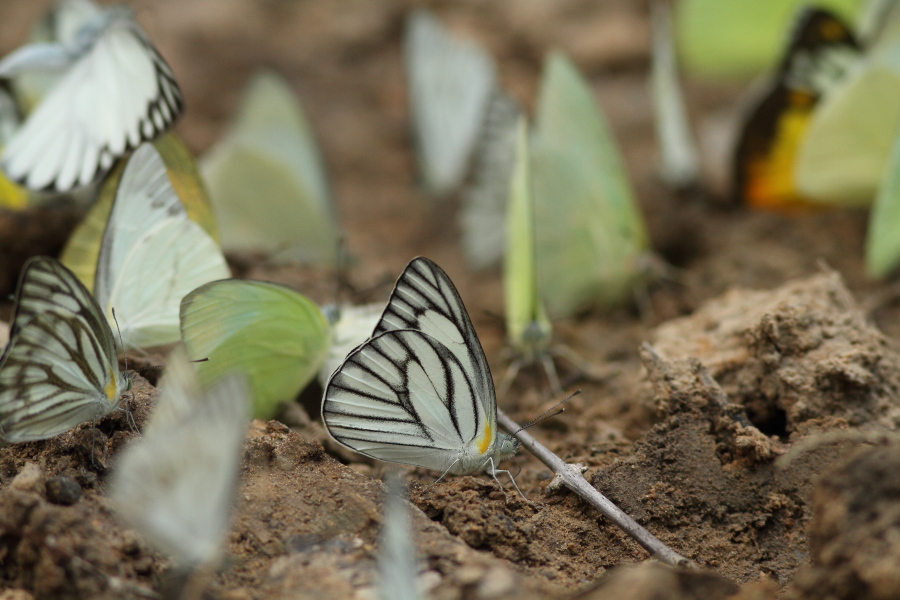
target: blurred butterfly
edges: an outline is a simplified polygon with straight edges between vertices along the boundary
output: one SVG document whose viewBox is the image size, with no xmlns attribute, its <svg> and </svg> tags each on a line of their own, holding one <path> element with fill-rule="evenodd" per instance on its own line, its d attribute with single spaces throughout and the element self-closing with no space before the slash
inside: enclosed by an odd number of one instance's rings
<svg viewBox="0 0 900 600">
<path fill-rule="evenodd" d="M 93 290 L 98 257 L 112 207 L 118 193 L 127 161 L 120 161 L 105 179 L 98 196 L 85 217 L 72 232 L 60 256 L 60 261 L 75 273 L 88 290 Z M 182 141 L 173 132 L 166 132 L 151 142 L 162 160 L 172 187 L 182 204 L 188 217 L 199 225 L 213 240 L 218 241 L 219 236 L 208 198 L 192 155 Z"/>
<path fill-rule="evenodd" d="M 489 55 L 474 44 L 452 36 L 430 12 L 421 8 L 412 12 L 408 18 L 404 48 L 413 134 L 415 141 L 420 179 L 427 193 L 438 198 L 462 191 L 462 205 L 460 219 L 465 257 L 470 266 L 479 270 L 496 264 L 502 256 L 505 242 L 505 208 L 514 151 L 515 125 L 521 113 L 519 106 L 502 91 L 497 80 L 495 65 Z"/>
<path fill-rule="evenodd" d="M 896 269 L 900 262 L 900 189 L 900 136 L 896 136 L 881 183 L 870 212 L 865 252 L 866 268 L 869 275 L 876 278 L 884 278 Z"/>
<path fill-rule="evenodd" d="M 237 492 L 240 461 L 249 418 L 246 386 L 239 376 L 229 376 L 204 389 L 200 387 L 191 367 L 182 354 L 176 353 L 169 359 L 158 401 L 145 434 L 127 446 L 116 461 L 109 486 L 111 497 L 121 518 L 157 550 L 173 558 L 181 570 L 200 566 L 216 568 L 224 554 L 223 546 Z"/>
<path fill-rule="evenodd" d="M 656 130 L 661 162 L 660 176 L 665 184 L 677 190 L 691 189 L 699 184 L 700 174 L 698 151 L 690 127 L 680 84 L 672 33 L 671 17 L 668 5 L 656 2 L 652 6 L 652 30 L 653 36 L 651 74 L 651 86 L 654 104 Z"/>
<path fill-rule="evenodd" d="M 471 474 L 484 470 L 494 478 L 503 470 L 496 469 L 496 463 L 513 455 L 520 445 L 513 437 L 497 430 L 497 408 L 493 383 L 487 361 L 462 301 L 448 276 L 433 261 L 420 257 L 410 262 L 400 277 L 372 337 L 351 352 L 329 380 L 323 396 L 322 415 L 326 428 L 335 440 L 353 450 L 375 459 L 423 467 L 447 474 Z"/>
<path fill-rule="evenodd" d="M 112 324 L 112 310 L 116 311 L 119 329 L 125 349 L 144 349 L 168 345 L 180 340 L 179 311 L 181 300 L 188 292 L 205 283 L 230 276 L 230 271 L 216 242 L 196 223 L 189 218 L 169 179 L 164 162 L 153 145 L 144 143 L 129 157 L 117 189 L 99 251 L 94 284 L 94 295 Z"/>
<path fill-rule="evenodd" d="M 7 83 L 0 81 L 0 151 L 13 136 L 21 121 L 19 108 L 11 89 Z M 4 174 L 0 171 L 0 208 L 14 210 L 22 210 L 28 206 L 29 195 L 27 190 L 7 178 Z"/>
<path fill-rule="evenodd" d="M 830 92 L 846 74 L 848 69 L 861 55 L 860 47 L 854 36 L 842 21 L 827 11 L 809 8 L 800 13 L 787 48 L 770 86 L 753 105 L 739 135 L 734 155 L 733 201 L 759 208 L 792 209 L 809 202 L 798 189 L 794 171 L 799 151 L 808 130 L 813 113 L 821 99 Z"/>
<path fill-rule="evenodd" d="M 377 559 L 378 575 L 377 587 L 379 600 L 420 600 L 424 597 L 417 587 L 418 571 L 416 561 L 416 550 L 409 504 L 404 497 L 405 485 L 399 472 L 394 471 L 387 476 L 385 481 L 387 490 L 382 506 L 382 526 L 379 534 Z"/>
<path fill-rule="evenodd" d="M 297 261 L 330 266 L 337 255 L 338 225 L 323 164 L 310 127 L 291 89 L 281 77 L 270 71 L 260 71 L 253 77 L 244 94 L 239 112 L 226 134 L 201 160 L 201 171 L 207 184 L 221 235 L 223 248 L 229 252 L 266 252 L 274 262 Z"/>
<path fill-rule="evenodd" d="M 45 439 L 67 431 L 84 422 L 101 418 L 116 409 L 121 397 L 131 386 L 131 377 L 118 371 L 117 352 L 113 334 L 99 305 L 71 271 L 52 258 L 38 257 L 28 260 L 21 273 L 11 325 L 10 340 L 0 359 L 0 436 L 6 443 Z"/>
<path fill-rule="evenodd" d="M 45 44 L 30 44 L 10 54 L 0 62 L 0 77 L 9 78 L 23 71 L 44 68 L 65 68 L 65 73 L 45 95 L 4 149 L 0 163 L 6 175 L 30 189 L 62 192 L 87 185 L 109 170 L 117 159 L 144 141 L 151 140 L 170 127 L 182 110 L 182 97 L 171 70 L 135 22 L 127 7 L 114 7 L 102 11 L 84 22 L 70 41 Z"/>
<path fill-rule="evenodd" d="M 535 237 L 535 253 L 539 284 L 549 317 L 555 318 L 567 317 L 591 307 L 610 309 L 633 297 L 635 288 L 650 277 L 652 256 L 643 218 L 637 205 L 614 139 L 588 85 L 571 62 L 560 53 L 554 51 L 544 62 L 533 139 L 532 154 Z"/>
</svg>

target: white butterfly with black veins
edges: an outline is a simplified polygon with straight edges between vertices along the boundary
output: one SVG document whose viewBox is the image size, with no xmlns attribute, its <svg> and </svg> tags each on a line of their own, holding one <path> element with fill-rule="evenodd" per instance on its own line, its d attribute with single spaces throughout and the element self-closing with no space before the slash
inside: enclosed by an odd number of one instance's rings
<svg viewBox="0 0 900 600">
<path fill-rule="evenodd" d="M 169 128 L 182 111 L 182 96 L 171 70 L 133 19 L 131 12 L 127 7 L 116 7 L 103 11 L 83 25 L 71 43 L 30 44 L 7 56 L 0 64 L 0 77 L 11 77 L 23 71 L 45 68 L 65 68 L 65 73 L 34 110 L 4 150 L 0 162 L 5 173 L 12 179 L 31 189 L 63 192 L 89 184 L 111 168 L 116 159 Z"/>
<path fill-rule="evenodd" d="M 123 393 L 131 387 L 131 378 L 118 370 L 117 353 L 113 334 L 97 303 L 72 272 L 52 258 L 36 257 L 27 262 L 20 277 L 8 346 L 0 358 L 0 436 L 6 443 L 45 439 L 67 431 L 84 422 L 101 418 L 115 409 Z"/>
<path fill-rule="evenodd" d="M 511 436 L 497 431 L 497 412 L 494 386 L 486 358 L 459 294 L 446 274 L 433 261 L 420 257 L 410 262 L 398 280 L 387 306 L 371 338 L 350 353 L 328 382 L 323 396 L 322 413 L 328 432 L 340 443 L 360 453 L 377 459 L 423 467 L 445 473 L 470 474 L 485 470 L 496 479 L 497 470 L 495 462 L 514 455 L 520 444 Z"/>
<path fill-rule="evenodd" d="M 126 349 L 144 349 L 172 344 L 180 340 L 179 313 L 181 300 L 191 291 L 208 282 L 230 277 L 230 271 L 218 245 L 199 225 L 189 218 L 169 179 L 163 159 L 152 144 L 144 143 L 131 155 L 122 176 L 109 217 L 98 257 L 94 286 L 94 293 L 109 322 L 114 324 L 111 311 L 115 310 L 122 341 Z"/>
<path fill-rule="evenodd" d="M 247 385 L 243 378 L 236 375 L 225 376 L 203 392 L 184 353 L 172 354 L 158 402 L 143 436 L 125 448 L 117 462 L 110 485 L 110 493 L 121 517 L 157 549 L 172 557 L 181 569 L 199 566 L 216 567 L 223 556 L 223 537 L 227 531 L 239 480 L 239 466 L 249 418 Z"/>
</svg>

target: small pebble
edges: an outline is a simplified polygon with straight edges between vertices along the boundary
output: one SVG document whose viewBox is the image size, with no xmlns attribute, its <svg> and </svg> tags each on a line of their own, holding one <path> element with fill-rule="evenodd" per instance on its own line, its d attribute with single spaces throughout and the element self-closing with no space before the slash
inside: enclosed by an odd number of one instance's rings
<svg viewBox="0 0 900 600">
<path fill-rule="evenodd" d="M 77 482 L 70 478 L 65 476 L 58 476 L 47 479 L 46 484 L 46 497 L 48 501 L 55 504 L 68 506 L 77 502 L 82 497 L 82 488 Z"/>
</svg>

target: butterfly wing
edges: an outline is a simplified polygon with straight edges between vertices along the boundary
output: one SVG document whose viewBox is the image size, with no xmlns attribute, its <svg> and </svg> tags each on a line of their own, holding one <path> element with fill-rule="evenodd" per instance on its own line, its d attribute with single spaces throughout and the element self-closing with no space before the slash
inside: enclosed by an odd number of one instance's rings
<svg viewBox="0 0 900 600">
<path fill-rule="evenodd" d="M 515 101 L 498 89 L 494 94 L 489 105 L 481 137 L 475 151 L 472 181 L 463 191 L 460 224 L 462 231 L 462 244 L 467 262 L 473 269 L 483 269 L 495 265 L 503 255 L 506 239 L 506 210 L 509 192 L 509 182 L 515 160 L 516 140 L 516 126 L 522 114 L 521 109 Z"/>
<path fill-rule="evenodd" d="M 789 209 L 805 204 L 806 200 L 797 188 L 794 172 L 798 150 L 808 128 L 811 116 L 820 100 L 844 77 L 849 66 L 859 59 L 860 52 L 858 44 L 845 24 L 829 12 L 817 8 L 802 11 L 795 25 L 790 41 L 772 83 L 753 105 L 739 135 L 735 149 L 732 197 L 735 202 L 763 208 Z"/>
<path fill-rule="evenodd" d="M 540 351 L 546 350 L 549 345 L 552 328 L 538 291 L 537 272 L 534 243 L 534 214 L 528 131 L 527 123 L 522 118 L 517 129 L 516 160 L 510 183 L 508 214 L 507 250 L 504 260 L 504 293 L 507 335 L 510 345 L 520 353 L 531 356 Z"/>
<path fill-rule="evenodd" d="M 178 422 L 165 422 L 125 448 L 116 464 L 110 485 L 110 493 L 123 520 L 138 531 L 144 539 L 157 549 L 174 558 L 179 566 L 189 568 L 199 564 L 215 567 L 223 553 L 223 538 L 227 530 L 237 490 L 240 458 L 248 421 L 246 388 L 240 376 L 232 376 L 222 380 L 193 401 L 193 408 Z M 185 390 L 196 389 L 196 382 L 177 382 Z M 190 374 L 190 367 L 185 364 L 184 374 Z"/>
<path fill-rule="evenodd" d="M 126 386 L 118 370 L 116 347 L 111 331 L 96 302 L 72 273 L 52 258 L 37 257 L 30 260 L 23 269 L 17 294 L 9 344 L 0 359 L 0 434 L 8 442 L 44 439 L 66 431 L 87 420 L 98 418 L 112 411 Z"/>
<path fill-rule="evenodd" d="M 182 338 L 191 359 L 210 359 L 195 366 L 202 383 L 209 384 L 232 371 L 246 376 L 253 400 L 253 413 L 256 418 L 271 419 L 282 404 L 293 399 L 317 373 L 328 351 L 330 327 L 318 307 L 302 295 L 286 287 L 266 282 L 234 280 L 223 280 L 206 284 L 188 294 L 182 301 L 180 312 Z"/>
<path fill-rule="evenodd" d="M 412 121 L 422 180 L 427 191 L 437 196 L 449 194 L 462 184 L 485 117 L 485 113 L 496 83 L 494 66 L 489 56 L 475 45 L 452 37 L 432 14 L 422 8 L 413 12 L 409 17 L 404 45 L 404 54 L 412 115 Z"/>
<path fill-rule="evenodd" d="M 3 170 L 13 179 L 32 189 L 62 192 L 87 185 L 109 169 L 115 160 L 144 141 L 152 139 L 171 125 L 182 110 L 182 97 L 171 70 L 130 16 L 114 10 L 100 16 L 108 21 L 99 31 L 95 40 L 74 62 L 28 118 L 15 136 L 6 147 L 0 160 Z"/>
<path fill-rule="evenodd" d="M 202 172 L 207 183 L 222 236 L 223 247 L 230 252 L 266 252 L 276 263 L 294 260 L 330 266 L 337 255 L 337 220 L 322 159 L 316 145 L 312 130 L 288 84 L 273 72 L 263 71 L 254 76 L 246 90 L 239 113 L 226 135 L 201 161 Z"/>
<path fill-rule="evenodd" d="M 541 291 L 549 314 L 555 318 L 569 316 L 588 307 L 609 308 L 620 304 L 631 297 L 635 285 L 648 276 L 641 264 L 650 250 L 643 218 L 638 207 L 614 139 L 589 87 L 573 64 L 560 53 L 551 53 L 545 62 L 536 116 L 532 158 L 534 194 L 536 260 Z"/>
<path fill-rule="evenodd" d="M 230 273 L 221 251 L 211 237 L 196 223 L 189 218 L 168 177 L 164 163 L 152 144 L 143 144 L 130 158 L 123 174 L 109 218 L 98 258 L 94 291 L 112 325 L 112 308 L 116 311 L 125 348 L 145 348 L 169 344 L 179 340 L 179 309 L 182 298 L 190 291 L 207 282 L 229 277 Z"/>
</svg>

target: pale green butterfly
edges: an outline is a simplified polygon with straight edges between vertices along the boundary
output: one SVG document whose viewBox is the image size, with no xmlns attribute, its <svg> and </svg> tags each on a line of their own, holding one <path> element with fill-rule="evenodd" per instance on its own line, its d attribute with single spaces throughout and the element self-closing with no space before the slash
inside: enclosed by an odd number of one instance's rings
<svg viewBox="0 0 900 600">
<path fill-rule="evenodd" d="M 271 419 L 284 403 L 292 400 L 316 376 L 324 383 L 348 352 L 368 338 L 377 323 L 382 306 L 349 307 L 329 305 L 321 308 L 301 294 L 285 286 L 262 281 L 224 280 L 209 283 L 193 291 L 184 298 L 181 307 L 181 337 L 192 359 L 210 359 L 195 365 L 201 381 L 208 383 L 232 371 L 246 375 L 253 401 L 253 413 L 256 418 Z"/>
<path fill-rule="evenodd" d="M 110 495 L 121 518 L 156 549 L 173 558 L 180 569 L 191 569 L 198 566 L 216 568 L 224 555 L 223 546 L 237 492 L 240 458 L 249 420 L 246 384 L 239 375 L 229 375 L 206 387 L 200 386 L 183 353 L 175 353 L 169 359 L 158 403 L 151 416 L 151 426 L 145 430 L 144 435 L 127 446 L 116 460 L 110 483 Z"/>
<path fill-rule="evenodd" d="M 179 309 L 182 298 L 190 291 L 207 282 L 229 277 L 230 271 L 216 242 L 195 222 L 189 218 L 169 179 L 163 160 L 153 145 L 144 143 L 130 157 L 122 175 L 106 226 L 98 256 L 93 292 L 111 324 L 117 326 L 126 349 L 145 349 L 169 345 L 180 340 Z M 113 310 L 118 320 L 113 321 Z"/>
<path fill-rule="evenodd" d="M 101 418 L 115 410 L 122 396 L 131 386 L 131 377 L 119 371 L 116 347 L 112 332 L 99 305 L 71 271 L 52 258 L 37 257 L 29 260 L 23 268 L 19 281 L 8 344 L 0 359 L 0 439 L 8 443 L 46 439 L 67 431 L 84 422 Z"/>
<path fill-rule="evenodd" d="M 712 79 L 738 79 L 757 74 L 773 64 L 779 55 L 785 34 L 798 10 L 804 5 L 813 4 L 807 0 L 681 0 L 675 4 L 676 41 L 682 63 L 689 74 Z M 862 0 L 820 0 L 814 3 L 820 8 L 826 8 L 848 19 L 858 12 Z"/>
<path fill-rule="evenodd" d="M 551 318 L 567 317 L 590 307 L 607 309 L 617 306 L 632 296 L 635 286 L 649 277 L 648 262 L 652 259 L 646 229 L 614 140 L 588 85 L 571 62 L 560 53 L 554 51 L 544 62 L 533 138 L 532 159 L 534 193 L 537 271 L 544 301 Z"/>
<path fill-rule="evenodd" d="M 201 171 L 208 187 L 223 246 L 227 252 L 265 252 L 275 262 L 298 261 L 323 265 L 333 264 L 338 242 L 337 221 L 324 168 L 310 127 L 292 91 L 281 77 L 270 71 L 260 71 L 253 76 L 244 93 L 238 114 L 224 136 L 201 160 Z"/>
<path fill-rule="evenodd" d="M 900 6 L 895 2 L 885 15 L 882 29 L 846 71 L 844 76 L 830 88 L 815 108 L 798 150 L 794 172 L 797 188 L 810 202 L 848 206 L 865 206 L 871 203 L 881 182 L 900 124 L 900 102 L 895 101 L 900 94 Z"/>
<path fill-rule="evenodd" d="M 512 176 L 509 184 L 510 190 L 507 211 L 507 240 L 503 275 L 506 327 L 508 344 L 518 357 L 511 365 L 498 389 L 498 396 L 503 396 L 520 368 L 524 365 L 540 361 L 544 366 L 554 392 L 562 390 L 555 369 L 549 355 L 552 327 L 539 292 L 534 239 L 535 232 L 531 164 L 527 124 L 523 117 L 517 126 L 516 158 Z"/>
</svg>

